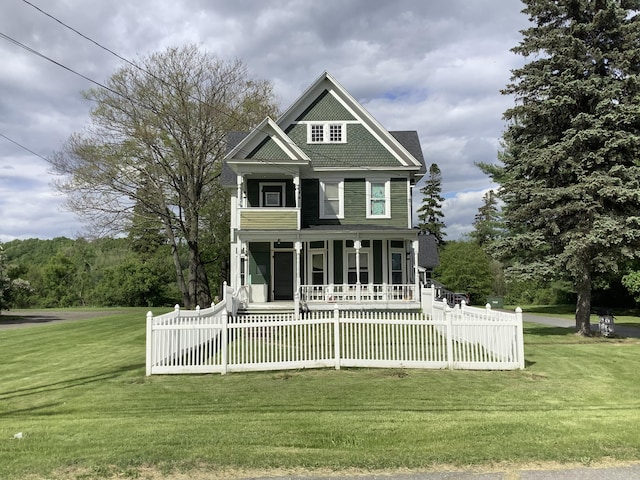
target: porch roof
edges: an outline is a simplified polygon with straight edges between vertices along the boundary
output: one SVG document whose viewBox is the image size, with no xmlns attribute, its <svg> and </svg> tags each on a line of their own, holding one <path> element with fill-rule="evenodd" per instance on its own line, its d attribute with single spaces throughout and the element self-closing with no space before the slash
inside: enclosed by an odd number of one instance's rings
<svg viewBox="0 0 640 480">
<path fill-rule="evenodd" d="M 239 239 L 247 240 L 260 241 L 274 240 L 276 238 L 282 241 L 308 241 L 326 239 L 375 239 L 400 238 L 410 240 L 416 240 L 418 237 L 418 230 L 398 227 L 386 226 L 364 225 L 315 225 L 299 230 L 280 231 L 268 230 L 241 230 L 236 232 Z"/>
</svg>

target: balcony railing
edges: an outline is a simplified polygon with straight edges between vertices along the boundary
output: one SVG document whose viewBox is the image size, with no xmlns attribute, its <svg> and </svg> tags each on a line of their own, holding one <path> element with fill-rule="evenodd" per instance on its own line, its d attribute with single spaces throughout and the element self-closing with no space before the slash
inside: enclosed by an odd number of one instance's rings
<svg viewBox="0 0 640 480">
<path fill-rule="evenodd" d="M 329 284 L 327 285 L 301 285 L 300 290 L 300 299 L 308 304 L 319 303 L 356 303 L 379 302 L 385 303 L 390 302 L 419 302 L 419 296 L 416 284 Z"/>
<path fill-rule="evenodd" d="M 239 209 L 239 213 L 240 219 L 239 224 L 241 230 L 298 230 L 300 225 L 300 209 L 296 208 L 270 208 L 263 207 L 259 208 L 243 208 Z"/>
</svg>

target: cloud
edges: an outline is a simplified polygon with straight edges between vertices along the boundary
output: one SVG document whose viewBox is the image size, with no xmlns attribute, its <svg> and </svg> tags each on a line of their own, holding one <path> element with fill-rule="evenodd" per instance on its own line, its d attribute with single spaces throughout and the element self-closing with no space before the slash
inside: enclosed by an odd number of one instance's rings
<svg viewBox="0 0 640 480">
<path fill-rule="evenodd" d="M 128 59 L 192 42 L 228 60 L 242 59 L 254 76 L 272 81 L 284 110 L 325 70 L 330 72 L 388 130 L 418 130 L 427 163 L 438 163 L 443 173 L 443 190 L 449 199 L 445 210 L 449 238 L 469 228 L 470 211 L 491 182 L 474 166 L 474 162 L 495 160 L 503 127 L 502 114 L 513 102 L 499 93 L 509 80 L 510 71 L 523 62 L 508 50 L 519 43 L 519 31 L 527 26 L 527 18 L 520 13 L 521 4 L 512 0 L 490 0 L 471 2 L 467 0 L 324 0 L 285 0 L 277 2 L 258 0 L 138 0 L 134 2 L 114 2 L 110 0 L 48 2 L 31 0 L 37 6 Z M 56 151 L 71 133 L 84 129 L 92 105 L 82 99 L 81 92 L 95 85 L 1 38 L 3 65 L 0 76 L 0 132 L 45 157 Z M 81 225 L 70 213 L 59 210 L 64 200 L 54 195 L 46 163 L 0 137 L 0 214 L 3 218 L 0 239 L 33 236 L 45 238 L 81 231 Z M 98 82 L 104 82 L 123 62 L 23 2 L 8 2 L 0 19 L 0 31 L 60 63 Z M 8 175 L 7 166 L 22 175 Z"/>
</svg>

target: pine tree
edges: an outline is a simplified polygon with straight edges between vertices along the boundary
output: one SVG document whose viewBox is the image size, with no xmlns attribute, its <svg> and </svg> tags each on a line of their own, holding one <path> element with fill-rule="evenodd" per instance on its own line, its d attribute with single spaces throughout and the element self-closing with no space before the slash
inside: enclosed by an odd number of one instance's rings
<svg viewBox="0 0 640 480">
<path fill-rule="evenodd" d="M 439 245 L 443 244 L 445 235 L 444 231 L 445 225 L 442 219 L 444 216 L 441 210 L 444 199 L 441 195 L 441 185 L 442 181 L 441 172 L 436 163 L 430 165 L 428 177 L 420 191 L 423 196 L 423 202 L 421 206 L 417 211 L 419 220 L 418 227 L 421 233 L 429 233 L 434 235 Z"/>
<path fill-rule="evenodd" d="M 503 92 L 516 98 L 516 105 L 505 112 L 505 119 L 509 122 L 504 135 L 503 170 L 493 177 L 501 183 L 501 198 L 504 202 L 503 214 L 510 236 L 495 246 L 503 259 L 510 259 L 510 273 L 521 280 L 563 278 L 571 281 L 577 294 L 576 329 L 584 335 L 590 335 L 591 286 L 601 273 L 616 272 L 626 257 L 636 255 L 640 241 L 640 109 L 640 0 L 522 0 L 533 26 L 523 31 L 523 40 L 513 51 L 532 60 L 513 72 L 512 79 Z"/>
<path fill-rule="evenodd" d="M 497 204 L 497 196 L 494 190 L 490 190 L 483 195 L 483 205 L 479 207 L 478 212 L 475 216 L 473 224 L 474 230 L 470 233 L 470 237 L 483 247 L 498 239 L 502 234 L 500 219 L 500 213 Z"/>
</svg>

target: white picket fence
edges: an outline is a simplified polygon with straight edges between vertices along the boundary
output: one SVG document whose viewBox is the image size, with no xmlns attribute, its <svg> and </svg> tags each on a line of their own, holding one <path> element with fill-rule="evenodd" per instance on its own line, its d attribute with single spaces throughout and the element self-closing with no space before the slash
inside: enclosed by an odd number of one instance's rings
<svg viewBox="0 0 640 480">
<path fill-rule="evenodd" d="M 452 308 L 434 301 L 430 313 L 339 311 L 313 311 L 304 315 L 282 314 L 231 316 L 222 302 L 206 310 L 176 311 L 157 317 L 149 313 L 147 317 L 147 374 L 198 373 L 218 373 L 332 367 L 359 367 L 457 369 L 524 369 L 524 359 L 521 311 L 506 313 L 464 306 Z"/>
</svg>

